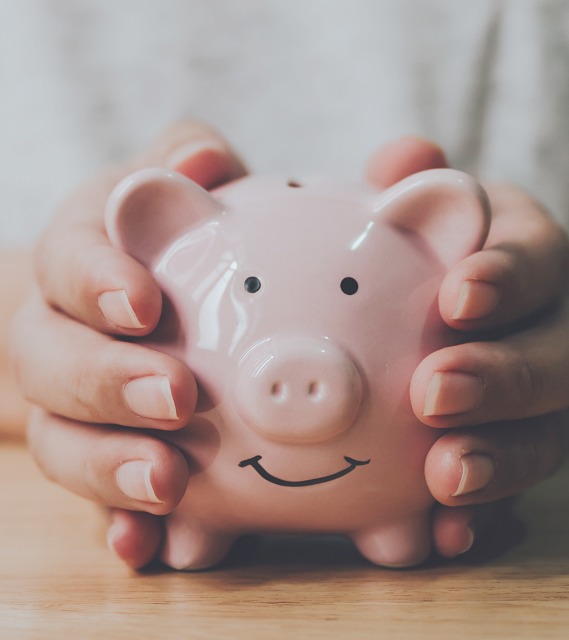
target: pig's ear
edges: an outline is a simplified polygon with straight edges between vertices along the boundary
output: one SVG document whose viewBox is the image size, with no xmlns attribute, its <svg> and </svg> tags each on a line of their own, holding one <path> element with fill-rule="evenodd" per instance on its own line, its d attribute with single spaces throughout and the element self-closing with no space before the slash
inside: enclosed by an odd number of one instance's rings
<svg viewBox="0 0 569 640">
<path fill-rule="evenodd" d="M 132 174 L 120 182 L 110 195 L 105 214 L 105 222 L 108 235 L 113 244 L 147 265 L 177 237 L 196 223 L 207 220 L 223 211 L 223 206 L 205 190 L 184 176 L 157 168 L 142 170 Z"/>
<path fill-rule="evenodd" d="M 434 169 L 415 174 L 401 181 L 381 194 L 375 208 L 375 213 L 395 227 L 407 233 L 413 234 L 423 242 L 448 269 L 462 259 L 481 248 L 487 238 L 490 222 L 490 209 L 488 199 L 484 190 L 473 178 L 461 172 L 449 169 Z"/>
</svg>

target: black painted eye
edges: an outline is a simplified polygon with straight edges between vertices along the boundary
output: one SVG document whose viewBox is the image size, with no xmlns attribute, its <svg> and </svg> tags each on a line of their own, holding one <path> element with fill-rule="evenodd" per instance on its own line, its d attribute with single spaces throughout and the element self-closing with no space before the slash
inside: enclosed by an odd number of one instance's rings
<svg viewBox="0 0 569 640">
<path fill-rule="evenodd" d="M 261 287 L 261 283 L 259 279 L 255 276 L 251 276 L 246 278 L 244 282 L 244 286 L 245 290 L 249 293 L 255 293 L 259 291 Z"/>
<path fill-rule="evenodd" d="M 341 282 L 341 291 L 347 295 L 354 295 L 358 290 L 359 286 L 357 280 L 351 277 L 345 277 Z"/>
</svg>

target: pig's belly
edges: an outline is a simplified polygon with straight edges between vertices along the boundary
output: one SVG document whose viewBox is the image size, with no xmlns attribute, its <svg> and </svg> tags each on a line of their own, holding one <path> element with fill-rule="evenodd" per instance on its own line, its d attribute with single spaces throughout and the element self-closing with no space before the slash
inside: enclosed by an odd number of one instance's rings
<svg viewBox="0 0 569 640">
<path fill-rule="evenodd" d="M 372 451 L 367 459 L 355 465 L 342 458 L 334 459 L 338 464 L 319 470 L 299 472 L 291 467 L 287 474 L 286 464 L 272 465 L 270 460 L 262 458 L 260 462 L 267 475 L 286 484 L 278 484 L 273 480 L 264 478 L 251 464 L 240 467 L 236 463 L 237 456 L 230 460 L 221 455 L 207 468 L 191 476 L 186 493 L 176 511 L 177 518 L 199 521 L 201 527 L 207 530 L 231 532 L 237 534 L 271 532 L 302 532 L 347 533 L 411 518 L 431 507 L 433 499 L 426 486 L 424 476 L 424 460 L 434 438 L 425 439 L 421 447 L 415 446 L 412 457 L 398 459 L 394 456 L 381 458 Z"/>
</svg>

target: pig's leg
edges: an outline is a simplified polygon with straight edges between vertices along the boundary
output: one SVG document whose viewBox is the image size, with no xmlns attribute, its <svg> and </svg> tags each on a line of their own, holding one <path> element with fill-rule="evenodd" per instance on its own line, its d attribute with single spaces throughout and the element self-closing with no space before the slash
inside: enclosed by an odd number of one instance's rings
<svg viewBox="0 0 569 640">
<path fill-rule="evenodd" d="M 180 570 L 197 570 L 209 568 L 221 561 L 228 554 L 235 537 L 205 530 L 198 521 L 178 516 L 174 514 L 167 519 L 164 545 L 161 555 L 161 559 L 172 568 Z"/>
<path fill-rule="evenodd" d="M 393 568 L 417 565 L 427 559 L 431 551 L 432 544 L 429 512 L 416 515 L 390 523 L 384 524 L 355 533 L 352 538 L 356 546 L 362 555 L 372 563 Z"/>
</svg>

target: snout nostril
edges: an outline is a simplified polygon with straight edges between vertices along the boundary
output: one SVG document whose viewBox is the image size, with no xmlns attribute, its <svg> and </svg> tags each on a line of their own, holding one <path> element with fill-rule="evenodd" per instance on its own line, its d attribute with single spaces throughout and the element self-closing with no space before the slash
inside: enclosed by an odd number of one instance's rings
<svg viewBox="0 0 569 640">
<path fill-rule="evenodd" d="M 317 402 L 324 399 L 326 387 L 321 381 L 313 380 L 305 386 L 306 399 Z M 284 402 L 289 400 L 289 388 L 285 381 L 276 381 L 272 383 L 269 393 L 272 399 L 277 402 Z M 298 400 L 300 400 L 300 396 L 298 396 Z"/>
<path fill-rule="evenodd" d="M 325 392 L 325 385 L 318 381 L 312 381 L 308 386 L 308 395 L 311 400 L 316 401 L 323 399 Z"/>
<path fill-rule="evenodd" d="M 272 387 L 270 392 L 272 397 L 276 400 L 280 400 L 281 401 L 285 399 L 286 395 L 286 386 L 280 381 L 278 381 L 273 383 Z"/>
</svg>

